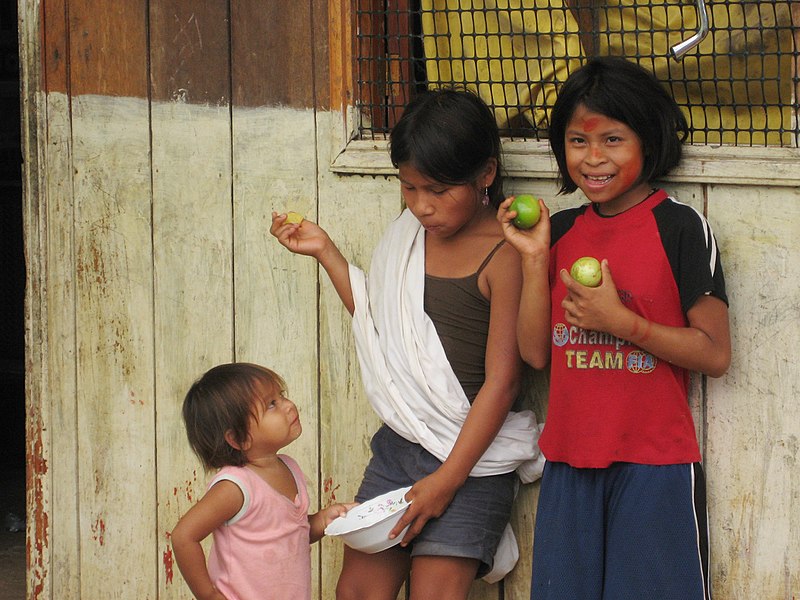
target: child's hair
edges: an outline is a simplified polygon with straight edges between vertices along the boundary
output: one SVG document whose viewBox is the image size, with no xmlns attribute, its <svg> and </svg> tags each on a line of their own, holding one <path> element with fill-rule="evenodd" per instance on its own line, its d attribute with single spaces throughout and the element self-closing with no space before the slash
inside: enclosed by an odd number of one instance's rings
<svg viewBox="0 0 800 600">
<path fill-rule="evenodd" d="M 285 384 L 282 378 L 268 368 L 248 363 L 230 363 L 211 368 L 192 385 L 184 400 L 182 412 L 189 444 L 207 470 L 228 466 L 243 466 L 247 461 L 244 452 L 230 445 L 225 438 L 229 431 L 234 441 L 240 447 L 247 442 L 250 418 L 256 415 L 254 405 L 260 400 L 265 388 L 285 390 Z"/>
<path fill-rule="evenodd" d="M 475 182 L 490 159 L 494 158 L 497 162 L 497 175 L 488 190 L 490 201 L 496 209 L 503 200 L 502 179 L 501 146 L 499 132 L 493 113 L 480 97 L 465 89 L 442 88 L 426 91 L 415 97 L 407 106 L 390 134 L 390 153 L 392 164 L 396 167 L 407 162 L 428 178 L 449 185 L 462 185 Z"/>
<path fill-rule="evenodd" d="M 565 152 L 565 131 L 574 112 L 581 105 L 592 111 L 624 123 L 634 131 L 641 141 L 644 157 L 642 172 L 636 183 L 648 182 L 667 174 L 681 160 L 682 144 L 688 135 L 687 121 L 677 104 L 653 74 L 636 64 L 622 57 L 593 57 L 586 64 L 569 76 L 559 91 L 551 114 L 549 134 L 551 148 L 559 167 L 560 193 L 572 193 L 579 187 L 568 174 Z"/>
</svg>

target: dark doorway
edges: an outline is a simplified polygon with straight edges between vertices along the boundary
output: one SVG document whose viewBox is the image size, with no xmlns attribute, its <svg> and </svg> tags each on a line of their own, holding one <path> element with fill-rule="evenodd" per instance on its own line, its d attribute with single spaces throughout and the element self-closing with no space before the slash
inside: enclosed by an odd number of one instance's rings
<svg viewBox="0 0 800 600">
<path fill-rule="evenodd" d="M 25 266 L 23 244 L 20 113 L 20 88 L 17 9 L 16 2 L 2 2 L 0 6 L 0 399 L 5 425 L 1 443 L 0 486 L 0 598 L 25 598 L 25 391 L 24 293 L 25 287 Z"/>
</svg>

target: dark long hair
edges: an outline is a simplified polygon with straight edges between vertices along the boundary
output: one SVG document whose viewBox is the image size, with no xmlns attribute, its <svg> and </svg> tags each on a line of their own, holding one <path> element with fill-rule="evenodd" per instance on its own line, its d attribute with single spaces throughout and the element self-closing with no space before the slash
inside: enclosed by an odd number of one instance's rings
<svg viewBox="0 0 800 600">
<path fill-rule="evenodd" d="M 422 174 L 435 181 L 450 185 L 462 185 L 475 182 L 491 158 L 497 160 L 497 175 L 488 190 L 491 203 L 496 208 L 503 199 L 502 182 L 501 144 L 498 128 L 492 111 L 477 95 L 467 90 L 447 88 L 425 91 L 409 103 L 390 134 L 390 154 L 392 163 L 396 168 L 402 163 L 409 163 Z"/>
<path fill-rule="evenodd" d="M 182 413 L 190 446 L 207 470 L 227 466 L 241 466 L 247 463 L 245 452 L 230 445 L 226 440 L 226 435 L 229 431 L 233 440 L 240 447 L 248 441 L 250 418 L 255 416 L 255 406 L 264 390 L 273 387 L 284 390 L 285 384 L 282 378 L 268 368 L 248 363 L 230 363 L 214 367 L 201 376 L 190 388 L 183 402 Z"/>
<path fill-rule="evenodd" d="M 577 107 L 581 105 L 592 111 L 624 123 L 634 131 L 641 141 L 644 154 L 644 161 L 641 175 L 637 183 L 648 182 L 665 175 L 681 161 L 682 145 L 688 134 L 688 125 L 685 117 L 674 100 L 654 75 L 637 64 L 620 57 L 594 57 L 569 77 L 559 91 L 550 119 L 550 145 L 558 165 L 560 178 L 560 193 L 571 193 L 577 189 L 577 185 L 569 176 L 566 165 L 565 132 L 569 122 Z"/>
</svg>

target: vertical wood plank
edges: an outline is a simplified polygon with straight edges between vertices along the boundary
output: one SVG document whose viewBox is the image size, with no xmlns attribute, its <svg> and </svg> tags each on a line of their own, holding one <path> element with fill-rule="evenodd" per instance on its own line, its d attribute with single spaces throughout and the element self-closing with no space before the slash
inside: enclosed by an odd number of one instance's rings
<svg viewBox="0 0 800 600">
<path fill-rule="evenodd" d="M 728 375 L 708 382 L 708 418 L 707 463 L 714 592 L 720 598 L 792 598 L 800 589 L 800 550 L 798 496 L 800 484 L 798 432 L 800 428 L 800 375 L 792 351 L 800 334 L 797 316 L 800 309 L 800 270 L 797 259 L 797 240 L 800 235 L 800 190 L 792 188 L 709 186 L 709 213 L 718 227 L 730 304 L 733 357 Z"/>
<path fill-rule="evenodd" d="M 62 92 L 52 92 L 46 95 L 47 125 L 47 142 L 44 148 L 47 171 L 45 194 L 47 243 L 46 247 L 47 333 L 48 392 L 40 401 L 51 406 L 48 430 L 59 433 L 50 436 L 50 450 L 49 469 L 53 483 L 50 496 L 54 511 L 50 520 L 50 550 L 49 586 L 54 593 L 53 597 L 80 597 L 80 566 L 75 548 L 80 547 L 78 473 L 79 466 L 77 461 L 79 436 L 75 426 L 80 400 L 77 391 L 78 383 L 76 377 L 75 267 L 74 197 L 71 183 L 72 151 L 69 98 Z M 48 76 L 52 73 L 48 62 Z"/>
<path fill-rule="evenodd" d="M 353 3 L 346 0 L 328 0 L 327 7 L 326 19 L 328 68 L 324 70 L 318 68 L 315 74 L 315 81 L 318 86 L 324 86 L 327 80 L 329 95 L 328 102 L 322 101 L 320 108 L 329 108 L 334 112 L 344 111 L 354 103 L 353 91 L 355 87 L 355 83 L 353 71 Z M 317 40 L 320 42 L 326 38 L 317 28 Z M 324 98 L 324 88 L 320 96 Z"/>
<path fill-rule="evenodd" d="M 75 95 L 92 94 L 111 96 L 147 97 L 147 61 L 146 2 L 142 0 L 113 3 L 107 2 L 99 3 L 88 0 L 68 0 L 70 49 L 69 60 L 70 92 Z"/>
<path fill-rule="evenodd" d="M 352 321 L 328 279 L 323 276 L 320 287 L 320 325 L 321 471 L 323 479 L 323 505 L 332 501 L 352 501 L 358 488 L 370 455 L 369 443 L 380 422 L 365 396 L 352 335 Z M 352 190 L 356 180 L 349 178 L 323 178 L 320 193 L 320 222 L 348 260 L 360 268 L 368 270 L 372 250 L 389 222 L 397 216 L 402 208 L 399 187 L 395 178 L 371 177 L 357 177 L 359 190 L 368 201 L 370 209 L 366 210 L 363 201 L 353 201 Z M 325 590 L 334 590 L 340 572 L 343 547 L 340 539 L 324 539 L 323 586 Z"/>
<path fill-rule="evenodd" d="M 498 586 L 503 590 L 499 597 L 503 600 L 514 598 L 530 598 L 532 562 L 533 535 L 540 484 L 537 480 L 529 484 L 521 485 L 514 506 L 511 522 L 519 548 L 519 559 L 514 569 Z M 551 212 L 580 204 L 585 199 L 577 196 L 556 196 L 558 190 L 550 180 L 505 180 L 505 195 L 528 193 L 544 199 Z M 539 424 L 546 422 L 549 371 L 538 371 L 528 368 L 525 375 L 528 390 L 525 407 L 534 410 Z"/>
<path fill-rule="evenodd" d="M 150 83 L 151 97 L 154 102 L 162 101 L 217 106 L 224 109 L 229 106 L 231 96 L 230 83 L 230 63 L 229 10 L 228 3 L 217 0 L 151 0 L 149 18 L 150 43 L 149 47 L 151 75 Z"/>
<path fill-rule="evenodd" d="M 317 113 L 317 150 L 319 198 L 319 221 L 352 264 L 367 271 L 372 250 L 389 222 L 399 214 L 402 204 L 396 179 L 380 177 L 336 177 L 326 169 L 350 139 L 357 123 L 350 121 L 355 83 L 353 51 L 356 2 L 329 0 L 328 5 L 330 71 L 327 84 L 330 91 L 330 112 Z M 320 468 L 322 505 L 354 499 L 370 454 L 369 443 L 380 422 L 365 397 L 352 335 L 352 321 L 326 276 L 322 275 L 320 283 L 319 321 L 320 417 Z M 342 565 L 343 545 L 340 540 L 324 538 L 322 542 L 321 587 L 323 599 L 332 599 Z M 373 6 L 372 0 L 359 0 L 358 7 Z M 352 195 L 357 186 L 360 198 L 367 199 L 368 206 Z M 317 79 L 317 88 L 326 84 Z M 405 588 L 397 597 L 405 598 Z"/>
<path fill-rule="evenodd" d="M 695 427 L 695 431 L 702 457 L 704 455 L 706 432 L 706 407 L 707 399 L 705 395 L 704 378 L 700 373 L 690 373 L 690 377 L 688 389 L 688 399 Z M 705 186 L 701 185 L 670 182 L 662 182 L 661 186 L 679 202 L 690 205 L 701 214 L 709 218 L 709 222 L 717 237 L 720 237 L 714 219 L 707 214 Z M 725 256 L 723 256 L 723 270 L 725 270 Z"/>
<path fill-rule="evenodd" d="M 59 345 L 58 332 L 65 335 L 63 350 L 70 352 L 70 319 L 50 326 L 48 286 L 53 280 L 47 225 L 50 218 L 48 159 L 47 100 L 45 89 L 48 68 L 55 70 L 48 62 L 43 32 L 50 26 L 51 47 L 63 48 L 66 42 L 63 5 L 59 9 L 54 1 L 47 12 L 29 4 L 19 5 L 20 89 L 23 108 L 21 115 L 21 134 L 23 197 L 23 219 L 26 265 L 25 308 L 26 352 L 26 390 L 25 397 L 27 474 L 26 478 L 27 532 L 28 545 L 26 583 L 29 598 L 51 598 L 54 579 L 64 575 L 64 592 L 74 597 L 77 571 L 74 555 L 65 557 L 66 570 L 53 567 L 54 551 L 58 553 L 60 540 L 54 540 L 53 533 L 64 521 L 55 519 L 53 473 L 61 471 L 53 447 L 59 438 L 51 434 L 59 426 L 64 427 L 67 423 L 58 421 L 59 411 L 53 410 L 47 399 L 64 391 L 64 405 L 68 407 L 75 394 L 68 393 L 75 380 L 66 376 L 64 382 L 50 375 L 51 349 Z M 75 523 L 75 487 L 65 478 L 65 489 L 72 491 L 72 500 L 67 502 L 68 519 Z M 65 434 L 60 440 L 67 446 L 76 438 Z M 59 145 L 65 140 L 53 132 L 53 145 Z M 50 340 L 50 332 L 57 328 L 56 339 Z"/>
<path fill-rule="evenodd" d="M 312 511 L 319 505 L 319 414 L 317 296 L 317 267 L 312 258 L 291 255 L 269 233 L 272 212 L 296 211 L 315 221 L 317 202 L 317 171 L 311 59 L 311 38 L 310 1 L 276 4 L 248 0 L 231 3 L 233 113 L 232 117 L 233 189 L 235 352 L 237 360 L 256 362 L 272 368 L 286 380 L 289 396 L 298 406 L 304 433 L 285 450 L 300 463 L 306 476 Z M 312 547 L 313 594 L 319 594 L 318 572 L 320 546 Z M 291 65 L 291 78 L 284 75 L 285 66 Z"/>
<path fill-rule="evenodd" d="M 119 594 L 139 598 L 155 597 L 157 584 L 154 405 L 153 374 L 153 295 L 149 115 L 147 98 L 146 0 L 100 4 L 86 0 L 69 1 L 74 185 L 77 355 L 77 398 L 80 583 L 82 598 L 110 598 Z M 137 566 L 110 569 L 108 564 Z M 80 95 L 84 89 L 100 95 Z"/>
<path fill-rule="evenodd" d="M 794 122 L 800 121 L 800 106 L 798 106 L 798 98 L 800 98 L 800 54 L 797 54 L 793 67 L 793 80 L 795 81 L 794 92 L 795 105 Z M 791 21 L 794 33 L 793 37 L 795 50 L 800 48 L 800 3 L 790 2 L 791 17 Z M 800 145 L 800 140 L 796 134 L 794 141 L 795 145 Z"/>
<path fill-rule="evenodd" d="M 287 3 L 246 0 L 232 3 L 232 29 L 234 33 L 233 85 L 236 106 L 283 106 L 297 108 L 310 108 L 314 106 L 313 66 L 312 50 L 315 45 L 311 35 L 311 0 Z"/>
<path fill-rule="evenodd" d="M 71 134 L 68 99 L 64 94 L 55 92 L 47 95 L 47 146 L 46 223 L 44 230 L 47 234 L 47 289 L 46 322 L 49 326 L 47 336 L 48 393 L 42 396 L 43 401 L 50 401 L 51 427 L 60 434 L 51 438 L 49 469 L 56 484 L 52 488 L 52 506 L 58 510 L 51 522 L 51 582 L 53 589 L 61 590 L 68 598 L 71 592 L 77 597 L 80 576 L 76 550 L 79 538 L 77 511 L 79 500 L 76 456 L 79 438 L 74 426 L 79 403 L 75 370 L 76 350 L 73 202 L 70 168 L 71 164 Z"/>
<path fill-rule="evenodd" d="M 205 493 L 207 475 L 189 447 L 181 414 L 182 400 L 192 382 L 211 366 L 233 361 L 233 244 L 232 235 L 230 85 L 230 49 L 227 2 L 186 0 L 150 0 L 151 109 L 153 202 L 153 236 L 155 287 L 154 308 L 158 517 L 159 598 L 188 598 L 190 593 L 175 564 L 169 535 L 178 519 Z"/>
<path fill-rule="evenodd" d="M 81 543 L 81 597 L 103 596 L 103 590 L 134 587 L 137 597 L 149 597 L 156 580 L 153 534 L 155 530 L 155 451 L 153 401 L 152 274 L 148 141 L 146 132 L 147 106 L 140 100 L 120 102 L 80 97 L 73 99 L 73 117 L 76 221 L 78 430 L 79 511 Z M 141 565 L 141 571 L 108 570 L 109 555 L 124 563 Z"/>
</svg>

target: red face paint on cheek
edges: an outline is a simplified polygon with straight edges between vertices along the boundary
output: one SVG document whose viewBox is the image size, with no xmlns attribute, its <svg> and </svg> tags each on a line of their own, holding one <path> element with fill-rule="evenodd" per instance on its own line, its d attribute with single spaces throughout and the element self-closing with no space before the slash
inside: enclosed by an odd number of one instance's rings
<svg viewBox="0 0 800 600">
<path fill-rule="evenodd" d="M 642 173 L 643 161 L 640 157 L 635 157 L 625 164 L 622 167 L 618 175 L 622 183 L 625 188 L 632 186 Z"/>
</svg>

